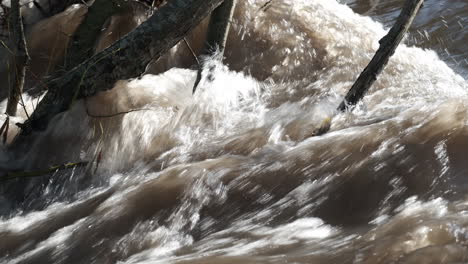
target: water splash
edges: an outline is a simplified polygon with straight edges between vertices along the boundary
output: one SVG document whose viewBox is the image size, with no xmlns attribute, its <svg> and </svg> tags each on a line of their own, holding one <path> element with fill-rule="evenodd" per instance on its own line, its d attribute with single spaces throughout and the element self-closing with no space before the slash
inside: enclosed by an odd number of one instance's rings
<svg viewBox="0 0 468 264">
<path fill-rule="evenodd" d="M 196 71 L 176 68 L 157 75 L 148 74 L 138 79 L 118 82 L 114 89 L 75 104 L 71 110 L 57 117 L 23 159 L 27 167 L 33 169 L 56 163 L 82 160 L 95 161 L 97 153 L 103 155 L 98 167 L 94 161 L 89 167 L 57 173 L 49 178 L 31 180 L 22 190 L 30 194 L 26 200 L 15 204 L 5 191 L 0 223 L 1 261 L 7 263 L 119 263 L 338 263 L 387 263 L 397 261 L 466 261 L 467 219 L 466 183 L 467 115 L 467 81 L 443 62 L 434 51 L 402 45 L 369 93 L 353 112 L 338 114 L 332 121 L 331 131 L 323 136 L 311 137 L 323 119 L 331 115 L 344 94 L 378 47 L 378 39 L 386 33 L 383 26 L 367 17 L 358 15 L 345 5 L 326 0 L 303 1 L 277 0 L 264 12 L 259 10 L 263 3 L 255 1 L 240 1 L 226 54 L 226 65 L 215 64 L 214 82 L 202 82 L 194 97 L 191 93 Z M 177 46 L 162 63 L 169 63 L 184 55 L 183 46 Z M 130 110 L 138 111 L 107 118 L 96 118 L 91 115 L 109 115 Z M 32 108 L 33 98 L 25 97 L 27 107 Z"/>
</svg>

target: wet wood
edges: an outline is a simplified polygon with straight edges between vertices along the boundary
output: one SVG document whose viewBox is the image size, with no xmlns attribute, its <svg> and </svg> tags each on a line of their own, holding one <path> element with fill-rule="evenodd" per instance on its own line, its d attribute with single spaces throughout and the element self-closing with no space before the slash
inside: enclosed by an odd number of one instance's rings
<svg viewBox="0 0 468 264">
<path fill-rule="evenodd" d="M 339 106 L 338 110 L 343 112 L 349 109 L 358 103 L 376 80 L 378 75 L 380 74 L 386 65 L 407 32 L 418 12 L 418 11 L 425 0 L 407 0 L 404 5 L 400 14 L 395 23 L 386 36 L 385 36 L 379 41 L 380 46 L 371 61 L 360 75 L 346 95 L 344 99 Z"/>
<path fill-rule="evenodd" d="M 210 19 L 207 36 L 206 42 L 202 51 L 202 54 L 208 56 L 212 56 L 214 52 L 218 52 L 218 59 L 222 61 L 229 31 L 235 8 L 237 0 L 225 0 L 219 7 L 214 10 Z M 197 77 L 195 83 L 193 87 L 193 93 L 195 93 L 198 85 L 202 78 L 202 73 L 204 66 L 202 60 L 198 68 Z"/>
<path fill-rule="evenodd" d="M 10 38 L 11 48 L 9 49 L 10 55 L 9 76 L 8 80 L 9 84 L 9 90 L 8 101 L 6 109 L 6 114 L 10 116 L 15 116 L 17 113 L 17 108 L 20 101 L 23 89 L 27 65 L 29 60 L 29 56 L 27 50 L 22 19 L 21 16 L 19 0 L 11 0 L 10 19 Z"/>
<path fill-rule="evenodd" d="M 85 17 L 73 36 L 69 46 L 65 60 L 65 69 L 69 70 L 76 66 L 94 54 L 94 47 L 97 40 L 102 32 L 102 29 L 106 21 L 113 15 L 123 11 L 127 8 L 129 8 L 129 2 L 121 0 L 97 0 L 90 6 L 89 6 Z"/>
<path fill-rule="evenodd" d="M 157 11 L 146 21 L 120 40 L 112 45 L 61 76 L 55 76 L 45 82 L 49 90 L 37 107 L 30 119 L 23 124 L 18 124 L 22 129 L 14 144 L 21 141 L 33 132 L 44 130 L 52 119 L 58 114 L 69 109 L 75 100 L 91 96 L 99 92 L 111 89 L 117 80 L 133 78 L 144 72 L 147 64 L 153 59 L 158 58 L 176 44 L 205 17 L 221 4 L 224 0 L 171 0 Z"/>
<path fill-rule="evenodd" d="M 4 175 L 0 175 L 0 182 L 10 180 L 21 178 L 28 178 L 46 176 L 59 171 L 64 170 L 71 169 L 79 167 L 86 167 L 89 163 L 85 161 L 85 162 L 70 163 L 59 165 L 48 167 L 50 168 L 34 171 L 22 171 L 8 172 Z"/>
</svg>

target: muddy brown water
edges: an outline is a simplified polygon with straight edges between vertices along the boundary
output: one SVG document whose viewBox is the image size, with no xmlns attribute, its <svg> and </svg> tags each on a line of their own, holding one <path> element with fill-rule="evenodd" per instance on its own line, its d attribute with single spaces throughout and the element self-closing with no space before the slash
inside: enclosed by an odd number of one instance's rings
<svg viewBox="0 0 468 264">
<path fill-rule="evenodd" d="M 263 1 L 240 0 L 227 52 L 226 66 L 207 59 L 215 71 L 213 82 L 202 81 L 198 93 L 191 95 L 195 71 L 175 68 L 158 75 L 147 74 L 140 79 L 119 82 L 113 90 L 74 104 L 71 110 L 57 117 L 25 155 L 13 161 L 31 170 L 65 162 L 90 161 L 90 166 L 61 171 L 45 177 L 2 184 L 0 200 L 0 263 L 384 263 L 468 263 L 468 104 L 467 61 L 468 1 L 426 1 L 409 35 L 362 103 L 351 112 L 335 115 L 334 109 L 378 47 L 378 41 L 393 22 L 403 1 L 274 0 L 267 12 L 259 11 Z M 319 137 L 311 137 L 312 132 L 328 117 L 332 117 L 331 132 Z M 181 59 L 180 45 L 165 61 L 176 64 Z M 139 111 L 108 118 L 89 117 L 145 108 Z M 2 167 L 12 163 L 12 158 L 3 149 L 0 156 Z M 37 100 L 25 95 L 29 111 Z"/>
</svg>

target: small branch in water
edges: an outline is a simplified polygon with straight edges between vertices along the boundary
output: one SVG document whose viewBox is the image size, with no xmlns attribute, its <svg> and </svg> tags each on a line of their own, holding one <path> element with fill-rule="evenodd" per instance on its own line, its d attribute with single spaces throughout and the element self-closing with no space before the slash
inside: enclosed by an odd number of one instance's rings
<svg viewBox="0 0 468 264">
<path fill-rule="evenodd" d="M 26 106 L 24 102 L 23 96 L 21 92 L 20 97 L 21 104 L 22 106 L 24 111 L 27 118 L 28 121 L 30 118 L 30 116 L 27 111 Z"/>
<path fill-rule="evenodd" d="M 371 61 L 360 75 L 346 95 L 345 98 L 337 109 L 342 112 L 347 110 L 358 103 L 376 80 L 378 75 L 380 74 L 386 65 L 405 35 L 417 14 L 419 9 L 425 0 L 407 0 L 404 5 L 400 14 L 395 23 L 386 36 L 385 36 L 379 41 L 380 46 Z"/>
<path fill-rule="evenodd" d="M 8 114 L 5 120 L 3 125 L 1 126 L 0 131 L 0 136 L 3 135 L 3 144 L 6 144 L 8 134 L 9 126 L 9 117 Z"/>
<path fill-rule="evenodd" d="M 231 22 L 236 4 L 237 0 L 225 0 L 222 4 L 213 11 L 208 27 L 207 40 L 203 50 L 201 54 L 206 54 L 211 55 L 214 47 L 218 48 L 219 57 L 222 61 L 226 44 Z M 204 63 L 202 62 L 199 66 L 196 79 L 193 88 L 192 93 L 194 94 L 202 78 L 202 74 Z"/>
<path fill-rule="evenodd" d="M 6 109 L 6 113 L 11 116 L 15 116 L 17 111 L 17 107 L 20 100 L 24 103 L 22 99 L 22 92 L 26 73 L 26 69 L 30 59 L 27 49 L 21 13 L 19 0 L 11 0 L 10 23 L 10 27 L 11 33 L 10 33 L 12 45 L 11 51 L 12 55 L 12 67 L 10 68 L 9 79 L 10 80 L 8 101 Z M 29 117 L 25 107 L 23 105 L 26 115 Z"/>
<path fill-rule="evenodd" d="M 199 68 L 200 68 L 200 62 L 194 51 L 184 36 L 183 40 L 189 50 L 194 58 Z"/>
<path fill-rule="evenodd" d="M 88 162 L 84 161 L 86 162 L 69 163 L 50 167 L 51 168 L 41 170 L 33 171 L 12 172 L 8 172 L 5 176 L 1 176 L 0 178 L 0 182 L 2 181 L 6 181 L 18 178 L 27 178 L 44 176 L 50 173 L 53 173 L 59 171 L 73 168 L 78 167 L 83 167 L 88 165 Z"/>
<path fill-rule="evenodd" d="M 146 108 L 138 109 L 134 109 L 130 110 L 107 115 L 95 115 L 90 113 L 88 107 L 87 103 L 87 99 L 85 97 L 85 106 L 86 114 L 91 117 L 96 118 L 108 118 L 115 117 L 120 115 L 124 115 L 129 113 L 143 111 L 151 111 L 154 109 L 144 109 Z"/>
<path fill-rule="evenodd" d="M 361 100 L 372 85 L 377 79 L 377 77 L 382 71 L 386 65 L 407 32 L 418 12 L 424 1 L 425 0 L 406 0 L 401 12 L 393 26 L 385 36 L 379 41 L 380 45 L 374 56 L 370 62 L 360 75 L 346 95 L 344 99 L 338 107 L 337 109 L 340 113 L 349 110 Z M 329 131 L 330 123 L 325 120 L 319 129 L 316 135 L 320 135 Z"/>
<path fill-rule="evenodd" d="M 97 170 L 98 170 L 100 163 L 102 159 L 102 148 L 98 153 L 98 154 L 96 158 L 96 164 L 93 174 L 96 174 Z"/>
<path fill-rule="evenodd" d="M 91 5 L 86 2 L 85 0 L 81 0 L 81 3 L 87 7 L 88 9 Z"/>
<path fill-rule="evenodd" d="M 259 10 L 260 11 L 266 12 L 271 6 L 271 4 L 273 0 L 268 0 L 265 4 L 260 7 Z"/>
</svg>

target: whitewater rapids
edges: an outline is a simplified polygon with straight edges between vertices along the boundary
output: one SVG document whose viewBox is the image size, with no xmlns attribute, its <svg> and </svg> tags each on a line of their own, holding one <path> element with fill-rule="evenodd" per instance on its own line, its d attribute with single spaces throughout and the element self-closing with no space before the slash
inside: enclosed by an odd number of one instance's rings
<svg viewBox="0 0 468 264">
<path fill-rule="evenodd" d="M 71 110 L 57 117 L 19 163 L 31 170 L 68 162 L 90 161 L 89 167 L 58 172 L 45 178 L 20 181 L 25 199 L 20 199 L 4 184 L 0 198 L 0 262 L 7 263 L 445 263 L 468 261 L 468 164 L 468 85 L 463 67 L 455 71 L 433 50 L 401 45 L 365 98 L 352 112 L 335 114 L 335 110 L 344 95 L 378 48 L 378 40 L 387 33 L 383 26 L 369 17 L 359 15 L 346 5 L 330 0 L 275 0 L 266 11 L 260 10 L 263 1 L 240 1 L 229 39 L 225 66 L 206 58 L 215 71 L 213 82 L 202 80 L 196 95 L 191 94 L 196 72 L 189 69 L 174 68 L 160 74 L 148 74 L 132 80 L 119 81 L 114 89 L 74 104 Z M 330 133 L 317 137 L 310 137 L 324 119 L 332 117 Z M 162 61 L 168 64 L 179 60 L 181 45 Z M 37 99 L 25 95 L 26 104 L 30 112 Z M 12 162 L 4 150 L 0 156 L 2 163 Z M 94 117 L 131 111 L 111 117 Z M 23 112 L 13 123 L 26 118 Z M 6 106 L 5 100 L 0 106 L 2 112 Z M 12 124 L 10 135 L 17 129 Z"/>
</svg>

